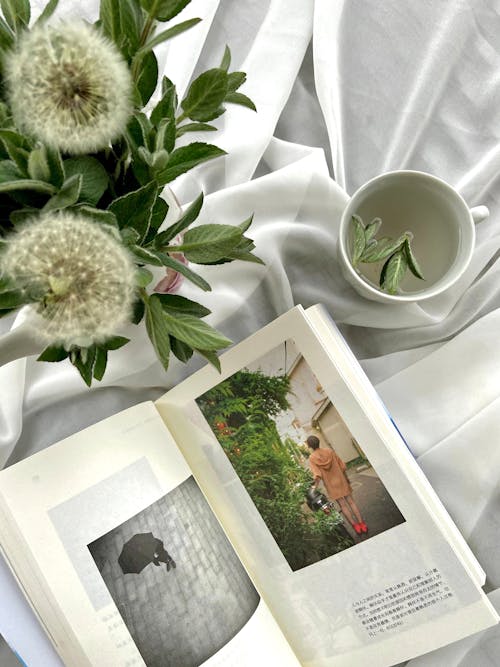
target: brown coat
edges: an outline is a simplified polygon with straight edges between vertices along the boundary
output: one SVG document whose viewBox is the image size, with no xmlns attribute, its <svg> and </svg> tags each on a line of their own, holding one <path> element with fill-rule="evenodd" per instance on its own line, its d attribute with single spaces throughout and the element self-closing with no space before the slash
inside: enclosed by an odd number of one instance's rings
<svg viewBox="0 0 500 667">
<path fill-rule="evenodd" d="M 328 497 L 333 500 L 352 494 L 352 489 L 346 477 L 344 472 L 346 468 L 345 464 L 332 449 L 318 448 L 310 454 L 309 460 L 311 471 L 315 477 L 320 477 L 325 487 Z"/>
</svg>

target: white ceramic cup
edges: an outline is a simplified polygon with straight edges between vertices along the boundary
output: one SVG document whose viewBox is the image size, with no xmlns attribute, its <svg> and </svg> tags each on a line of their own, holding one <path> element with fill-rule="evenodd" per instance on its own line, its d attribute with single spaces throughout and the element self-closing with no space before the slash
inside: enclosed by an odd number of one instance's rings
<svg viewBox="0 0 500 667">
<path fill-rule="evenodd" d="M 490 214 L 486 206 L 480 206 L 470 209 L 462 197 L 454 188 L 438 177 L 419 171 L 400 170 L 383 174 L 372 179 L 356 191 L 348 203 L 341 218 L 339 236 L 338 255 L 344 277 L 363 297 L 384 303 L 414 302 L 433 297 L 448 289 L 460 278 L 470 263 L 475 243 L 475 224 L 485 219 Z M 355 214 L 360 216 L 366 225 L 375 218 L 382 218 L 382 224 L 377 237 L 386 236 L 396 238 L 408 230 L 414 235 L 411 244 L 413 253 L 422 270 L 425 280 L 418 279 L 408 270 L 398 294 L 390 294 L 377 287 L 382 263 L 377 264 L 358 264 L 357 270 L 351 264 L 352 230 L 351 218 Z"/>
</svg>

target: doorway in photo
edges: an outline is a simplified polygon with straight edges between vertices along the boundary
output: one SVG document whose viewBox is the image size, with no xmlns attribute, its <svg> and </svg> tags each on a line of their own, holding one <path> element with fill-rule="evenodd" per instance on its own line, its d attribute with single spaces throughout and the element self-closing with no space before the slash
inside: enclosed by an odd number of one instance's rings
<svg viewBox="0 0 500 667">
<path fill-rule="evenodd" d="M 404 522 L 404 518 L 359 443 L 355 439 L 293 340 L 289 339 L 247 367 L 237 372 L 198 398 L 197 404 L 292 570 L 298 570 L 354 546 Z"/>
</svg>

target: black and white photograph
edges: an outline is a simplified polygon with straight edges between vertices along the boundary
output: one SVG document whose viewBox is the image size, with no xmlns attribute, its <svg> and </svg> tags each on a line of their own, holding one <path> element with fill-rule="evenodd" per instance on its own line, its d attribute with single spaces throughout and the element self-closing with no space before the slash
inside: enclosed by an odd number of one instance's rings
<svg viewBox="0 0 500 667">
<path fill-rule="evenodd" d="M 403 516 L 359 443 L 355 439 L 294 341 L 290 339 L 197 398 L 197 404 L 290 566 L 295 571 L 361 543 L 404 522 Z"/>
<path fill-rule="evenodd" d="M 259 596 L 193 477 L 189 478 L 161 499 L 88 545 L 91 554 L 122 618 L 128 629 L 147 667 L 197 667 L 224 647 L 245 625 L 257 608 Z"/>
</svg>

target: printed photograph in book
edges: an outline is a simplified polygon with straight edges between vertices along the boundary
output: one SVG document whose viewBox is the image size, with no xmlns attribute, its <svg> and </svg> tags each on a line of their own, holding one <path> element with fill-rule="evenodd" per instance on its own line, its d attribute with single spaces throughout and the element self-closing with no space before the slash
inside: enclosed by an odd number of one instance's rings
<svg viewBox="0 0 500 667">
<path fill-rule="evenodd" d="M 190 477 L 161 499 L 87 546 L 121 616 L 147 667 L 197 667 L 225 646 L 244 626 L 256 610 L 260 598 L 194 479 Z"/>
<path fill-rule="evenodd" d="M 364 452 L 362 444 L 356 441 L 294 342 L 290 339 L 199 397 L 196 402 L 291 568 L 295 571 L 334 555 L 404 522 L 404 518 Z"/>
</svg>

